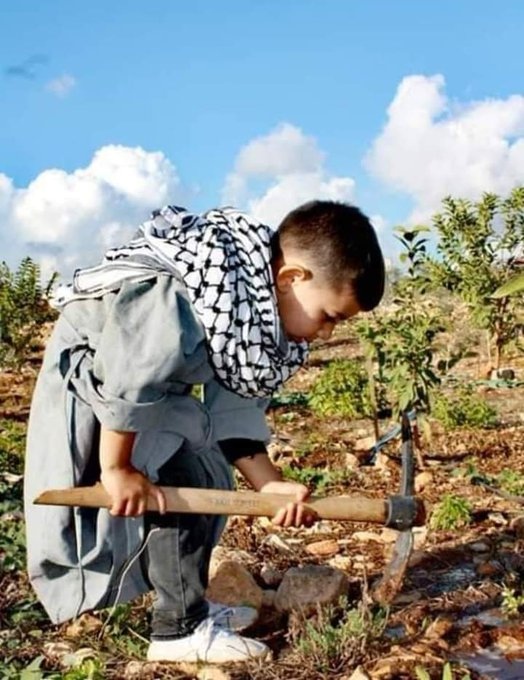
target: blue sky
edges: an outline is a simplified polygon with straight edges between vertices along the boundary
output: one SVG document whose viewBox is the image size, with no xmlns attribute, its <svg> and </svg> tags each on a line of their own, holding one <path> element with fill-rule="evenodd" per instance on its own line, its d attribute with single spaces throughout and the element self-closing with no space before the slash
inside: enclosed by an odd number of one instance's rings
<svg viewBox="0 0 524 680">
<path fill-rule="evenodd" d="M 399 222 L 426 219 L 449 191 L 473 198 L 485 189 L 506 193 L 524 174 L 524 117 L 522 39 L 524 4 L 518 0 L 504 2 L 433 0 L 159 0 L 137 1 L 20 0 L 0 3 L 0 259 L 15 261 L 27 253 L 64 272 L 101 252 L 160 202 L 183 202 L 198 210 L 231 201 L 273 223 L 296 203 L 319 195 L 353 201 L 374 217 L 385 249 L 393 251 L 392 227 Z"/>
</svg>

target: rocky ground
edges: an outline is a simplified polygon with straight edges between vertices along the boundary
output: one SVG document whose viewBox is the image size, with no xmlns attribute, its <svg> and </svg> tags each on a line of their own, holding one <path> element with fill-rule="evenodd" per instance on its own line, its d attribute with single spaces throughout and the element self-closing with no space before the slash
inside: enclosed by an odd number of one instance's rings
<svg viewBox="0 0 524 680">
<path fill-rule="evenodd" d="M 288 679 L 443 678 L 491 678 L 524 678 L 524 620 L 522 616 L 524 560 L 524 501 L 518 485 L 524 480 L 524 394 L 518 380 L 524 380 L 523 357 L 510 359 L 517 381 L 491 384 L 481 372 L 482 363 L 474 360 L 457 367 L 462 379 L 476 380 L 476 387 L 499 411 L 500 423 L 495 429 L 445 432 L 434 424 L 432 441 L 423 443 L 417 475 L 417 493 L 426 502 L 429 518 L 447 493 L 467 500 L 472 512 L 464 526 L 443 530 L 426 526 L 415 529 L 415 548 L 403 587 L 389 608 L 378 607 L 371 594 L 391 554 L 397 532 L 374 525 L 323 520 L 310 529 L 276 530 L 266 518 L 232 518 L 213 559 L 209 596 L 231 603 L 252 603 L 259 611 L 259 619 L 248 633 L 264 640 L 273 650 L 273 661 L 247 667 L 216 670 L 143 663 L 147 639 L 148 598 L 110 612 L 96 612 L 64 626 L 52 626 L 35 600 L 23 571 L 23 522 L 20 514 L 21 456 L 29 399 L 39 358 L 17 373 L 0 373 L 0 636 L 4 659 L 0 664 L 1 678 L 175 678 Z M 366 464 L 373 433 L 372 422 L 319 418 L 291 398 L 269 411 L 274 437 L 269 451 L 274 461 L 315 488 L 316 495 L 360 494 L 382 499 L 398 490 L 400 475 L 398 439 L 385 446 L 372 464 Z M 329 359 L 355 353 L 350 340 L 342 336 L 314 349 L 309 366 L 295 377 L 285 393 L 304 393 Z M 487 487 L 474 481 L 499 479 L 503 471 L 514 471 L 513 487 Z M 331 610 L 317 608 L 313 602 L 333 603 Z M 382 433 L 396 423 L 381 421 Z M 22 677 L 23 669 L 33 666 L 32 674 Z"/>
</svg>

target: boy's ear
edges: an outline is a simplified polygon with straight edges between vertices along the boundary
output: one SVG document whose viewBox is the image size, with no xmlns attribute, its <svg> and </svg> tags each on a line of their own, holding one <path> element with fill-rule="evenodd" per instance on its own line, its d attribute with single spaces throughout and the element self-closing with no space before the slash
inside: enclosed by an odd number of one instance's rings
<svg viewBox="0 0 524 680">
<path fill-rule="evenodd" d="M 303 266 L 298 264 L 283 264 L 278 269 L 275 276 L 275 281 L 277 289 L 281 292 L 286 292 L 291 289 L 294 284 L 298 282 L 309 280 L 312 275 L 311 271 Z"/>
</svg>

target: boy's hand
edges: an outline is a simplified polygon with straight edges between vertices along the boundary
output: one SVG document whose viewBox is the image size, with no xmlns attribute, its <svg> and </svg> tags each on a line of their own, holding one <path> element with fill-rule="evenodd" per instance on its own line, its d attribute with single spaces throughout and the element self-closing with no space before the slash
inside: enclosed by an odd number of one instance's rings
<svg viewBox="0 0 524 680">
<path fill-rule="evenodd" d="M 272 519 L 272 523 L 279 526 L 288 527 L 293 526 L 297 527 L 302 526 L 311 527 L 318 518 L 316 514 L 311 510 L 307 510 L 303 503 L 311 493 L 306 486 L 294 482 L 278 481 L 270 481 L 260 488 L 260 493 L 269 493 L 294 495 L 297 500 L 282 507 Z"/>
<path fill-rule="evenodd" d="M 153 484 L 140 472 L 130 465 L 121 467 L 114 467 L 103 470 L 101 474 L 101 482 L 111 498 L 112 504 L 110 511 L 110 515 L 134 516 L 143 514 L 146 510 L 148 496 L 156 499 L 161 514 L 166 513 L 166 503 L 164 495 L 161 489 Z"/>
</svg>

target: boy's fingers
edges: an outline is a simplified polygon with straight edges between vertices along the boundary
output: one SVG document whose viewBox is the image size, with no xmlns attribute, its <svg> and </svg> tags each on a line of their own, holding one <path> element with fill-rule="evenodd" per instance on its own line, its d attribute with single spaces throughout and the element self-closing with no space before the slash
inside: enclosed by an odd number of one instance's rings
<svg viewBox="0 0 524 680">
<path fill-rule="evenodd" d="M 281 508 L 272 519 L 272 523 L 279 526 L 283 525 L 286 515 L 286 508 Z"/>
<path fill-rule="evenodd" d="M 294 525 L 295 523 L 295 527 L 298 527 L 304 524 L 304 516 L 305 511 L 304 506 L 300 503 L 299 502 L 296 509 L 295 520 Z"/>
<path fill-rule="evenodd" d="M 163 492 L 160 488 L 155 486 L 153 489 L 153 494 L 156 499 L 158 507 L 159 514 L 165 514 L 167 509 L 166 506 L 166 501 L 165 496 Z"/>
<path fill-rule="evenodd" d="M 293 525 L 295 516 L 295 511 L 296 505 L 293 503 L 289 503 L 286 507 L 286 514 L 284 524 L 285 527 L 289 527 Z"/>
</svg>

